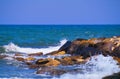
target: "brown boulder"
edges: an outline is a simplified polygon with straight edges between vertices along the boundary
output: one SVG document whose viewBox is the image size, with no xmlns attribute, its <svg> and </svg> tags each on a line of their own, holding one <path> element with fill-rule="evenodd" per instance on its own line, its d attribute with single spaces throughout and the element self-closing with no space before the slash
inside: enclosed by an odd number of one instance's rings
<svg viewBox="0 0 120 79">
<path fill-rule="evenodd" d="M 4 58 L 9 56 L 5 55 L 0 55 L 0 59 L 4 59 Z"/>
<path fill-rule="evenodd" d="M 24 59 L 27 61 L 34 61 L 36 59 L 32 57 L 28 57 Z"/>
<path fill-rule="evenodd" d="M 36 65 L 37 64 L 40 66 L 57 66 L 61 63 L 57 60 L 51 59 L 52 58 L 48 58 L 46 59 L 40 59 L 36 61 Z"/>
<path fill-rule="evenodd" d="M 67 52 L 63 51 L 54 51 L 45 55 L 53 55 L 54 56 L 63 55 Z"/>
<path fill-rule="evenodd" d="M 23 56 L 23 54 L 19 53 L 15 53 L 15 56 Z"/>
<path fill-rule="evenodd" d="M 26 60 L 24 58 L 20 57 L 16 57 L 14 58 L 18 61 L 20 61 L 24 62 Z"/>
<path fill-rule="evenodd" d="M 41 52 L 37 52 L 39 53 L 33 53 L 27 55 L 29 56 L 42 56 L 44 54 Z"/>
<path fill-rule="evenodd" d="M 63 57 L 62 59 L 55 59 L 59 61 L 60 61 L 61 65 L 70 65 L 83 63 L 85 62 L 84 58 L 83 60 L 81 56 L 65 56 L 67 57 Z"/>
<path fill-rule="evenodd" d="M 63 74 L 67 72 L 66 71 L 61 69 L 57 69 L 53 67 L 43 67 L 39 69 L 36 73 L 37 74 L 43 74 L 55 76 L 58 76 Z"/>
</svg>

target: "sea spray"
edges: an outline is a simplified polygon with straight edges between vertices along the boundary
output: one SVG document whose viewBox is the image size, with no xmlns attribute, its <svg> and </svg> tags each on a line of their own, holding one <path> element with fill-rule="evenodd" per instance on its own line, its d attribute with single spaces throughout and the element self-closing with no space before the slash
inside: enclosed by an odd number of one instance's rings
<svg viewBox="0 0 120 79">
<path fill-rule="evenodd" d="M 18 47 L 20 46 L 13 44 L 15 43 L 10 43 L 7 45 L 2 46 L 4 47 L 6 52 L 15 52 L 28 53 L 26 54 L 32 53 L 43 52 L 43 54 L 46 54 L 53 51 L 58 50 L 63 44 L 64 46 L 64 42 L 65 44 L 67 40 L 66 39 L 62 39 L 64 40 L 61 40 L 59 45 L 57 46 L 50 46 L 47 48 L 28 48 Z"/>
<path fill-rule="evenodd" d="M 65 74 L 61 76 L 59 77 L 61 78 L 56 78 L 56 77 L 52 79 L 75 79 L 73 78 L 78 79 L 101 79 L 106 76 L 111 75 L 114 73 L 120 72 L 120 69 L 118 65 L 117 66 L 117 61 L 116 61 L 110 56 L 105 57 L 102 55 L 97 55 L 99 56 L 92 57 L 90 61 L 89 61 L 85 64 L 81 66 L 81 65 L 76 68 L 82 69 L 81 68 L 83 69 L 81 70 L 85 73 L 70 74 L 70 73 Z"/>
</svg>

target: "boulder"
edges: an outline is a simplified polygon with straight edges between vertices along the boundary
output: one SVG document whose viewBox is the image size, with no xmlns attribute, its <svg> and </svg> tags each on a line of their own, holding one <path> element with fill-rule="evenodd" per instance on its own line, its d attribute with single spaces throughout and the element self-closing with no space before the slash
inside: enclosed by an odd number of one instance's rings
<svg viewBox="0 0 120 79">
<path fill-rule="evenodd" d="M 60 47 L 58 51 L 65 51 L 66 52 L 70 46 L 71 45 L 71 41 L 67 41 L 62 47 Z"/>
<path fill-rule="evenodd" d="M 4 58 L 9 56 L 5 55 L 0 55 L 0 59 L 4 59 Z"/>
<path fill-rule="evenodd" d="M 61 69 L 57 69 L 53 67 L 41 67 L 43 68 L 39 68 L 36 73 L 37 74 L 43 74 L 55 76 L 58 76 L 63 74 L 67 72 L 66 71 Z"/>
<path fill-rule="evenodd" d="M 63 66 L 76 64 L 84 63 L 85 62 L 84 58 L 83 60 L 81 56 L 67 56 L 65 57 L 61 58 L 63 59 L 57 59 L 56 57 L 56 60 L 60 61 L 61 65 L 65 65 Z"/>
<path fill-rule="evenodd" d="M 36 59 L 33 57 L 28 57 L 24 59 L 27 61 L 34 61 Z"/>
<path fill-rule="evenodd" d="M 26 60 L 24 58 L 20 57 L 16 57 L 14 58 L 18 61 L 20 61 L 24 62 Z"/>
<path fill-rule="evenodd" d="M 15 56 L 23 56 L 23 54 L 19 53 L 15 53 L 14 57 Z"/>
<path fill-rule="evenodd" d="M 48 58 L 46 59 L 39 59 L 36 61 L 36 65 L 37 64 L 40 66 L 57 66 L 61 63 L 59 61 L 54 59 Z"/>
<path fill-rule="evenodd" d="M 45 55 L 53 55 L 54 56 L 63 55 L 67 52 L 63 51 L 54 51 Z"/>
<path fill-rule="evenodd" d="M 41 52 L 37 52 L 39 53 L 33 53 L 27 55 L 29 56 L 42 56 L 44 54 Z"/>
</svg>

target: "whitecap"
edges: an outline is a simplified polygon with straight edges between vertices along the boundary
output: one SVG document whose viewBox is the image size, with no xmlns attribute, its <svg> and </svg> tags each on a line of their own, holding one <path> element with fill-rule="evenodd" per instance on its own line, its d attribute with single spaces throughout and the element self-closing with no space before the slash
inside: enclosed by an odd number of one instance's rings
<svg viewBox="0 0 120 79">
<path fill-rule="evenodd" d="M 120 72 L 120 69 L 118 65 L 117 66 L 117 61 L 116 61 L 110 56 L 104 57 L 103 55 L 99 55 L 95 57 L 92 57 L 90 61 L 89 61 L 84 65 L 80 66 L 82 65 L 78 66 L 78 68 L 82 68 L 84 73 L 71 74 L 69 73 L 65 74 L 61 76 L 60 77 L 60 78 L 53 77 L 55 78 L 52 79 L 75 79 L 73 78 L 78 79 L 101 79 L 106 76 L 111 75 L 115 73 Z"/>
<path fill-rule="evenodd" d="M 4 47 L 6 52 L 15 52 L 28 53 L 26 54 L 32 53 L 43 52 L 43 54 L 46 54 L 53 51 L 57 50 L 68 41 L 66 39 L 62 39 L 64 40 L 61 40 L 59 45 L 57 46 L 50 46 L 46 48 L 28 48 L 20 47 L 17 45 L 13 43 L 12 42 L 7 45 L 2 46 Z"/>
</svg>

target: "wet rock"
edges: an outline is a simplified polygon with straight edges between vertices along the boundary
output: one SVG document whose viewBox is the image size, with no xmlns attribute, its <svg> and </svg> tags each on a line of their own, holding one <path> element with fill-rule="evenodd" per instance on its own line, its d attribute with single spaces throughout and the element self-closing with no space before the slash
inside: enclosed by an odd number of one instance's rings
<svg viewBox="0 0 120 79">
<path fill-rule="evenodd" d="M 20 61 L 24 62 L 26 60 L 24 58 L 20 57 L 16 57 L 14 58 L 18 61 Z"/>
<path fill-rule="evenodd" d="M 40 67 L 36 64 L 31 64 L 29 65 L 28 65 L 30 69 L 35 69 Z"/>
<path fill-rule="evenodd" d="M 9 56 L 5 55 L 0 55 L 0 59 L 4 59 L 4 58 Z"/>
<path fill-rule="evenodd" d="M 48 58 L 46 59 L 40 59 L 36 61 L 36 65 L 37 64 L 40 66 L 57 66 L 61 63 L 59 61 L 54 59 Z"/>
<path fill-rule="evenodd" d="M 36 62 L 36 64 L 41 65 L 43 65 L 49 62 L 49 60 L 47 59 L 38 59 Z"/>
<path fill-rule="evenodd" d="M 116 73 L 112 75 L 102 78 L 104 79 L 120 79 L 120 72 L 118 73 Z"/>
<path fill-rule="evenodd" d="M 28 57 L 24 60 L 29 61 L 34 61 L 36 59 L 33 57 Z"/>
<path fill-rule="evenodd" d="M 63 57 L 62 59 L 55 59 L 59 61 L 60 61 L 61 65 L 65 65 L 63 66 L 76 64 L 84 63 L 85 62 L 84 58 L 83 60 L 81 56 L 65 56 L 67 57 Z"/>
<path fill-rule="evenodd" d="M 33 53 L 27 55 L 29 56 L 42 56 L 44 54 L 41 52 L 37 52 L 39 53 Z"/>
<path fill-rule="evenodd" d="M 63 46 L 59 48 L 59 51 L 65 51 L 66 52 L 70 46 L 71 45 L 71 41 L 67 41 Z"/>
<path fill-rule="evenodd" d="M 63 55 L 67 52 L 63 51 L 54 51 L 45 55 L 53 55 L 54 56 Z"/>
<path fill-rule="evenodd" d="M 43 67 L 39 69 L 36 73 L 37 74 L 43 74 L 55 76 L 58 76 L 63 74 L 67 72 L 66 71 L 61 69 L 57 69 L 53 67 Z"/>
<path fill-rule="evenodd" d="M 113 59 L 117 61 L 120 66 L 120 58 L 118 57 L 113 57 Z"/>
<path fill-rule="evenodd" d="M 20 53 L 15 53 L 15 56 L 24 56 Z"/>
<path fill-rule="evenodd" d="M 66 51 L 66 54 L 77 55 L 79 55 L 83 56 L 84 59 L 88 57 L 96 55 L 101 53 L 106 56 L 107 55 L 115 56 L 120 57 L 120 52 L 119 54 L 120 48 L 120 37 L 114 37 L 112 38 L 94 38 L 86 40 L 87 39 L 83 40 L 85 39 L 77 39 L 71 42 L 70 46 L 66 49 L 68 50 L 64 50 Z"/>
</svg>

